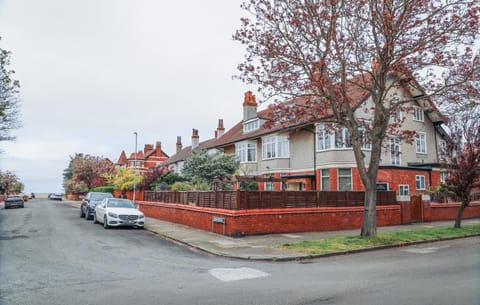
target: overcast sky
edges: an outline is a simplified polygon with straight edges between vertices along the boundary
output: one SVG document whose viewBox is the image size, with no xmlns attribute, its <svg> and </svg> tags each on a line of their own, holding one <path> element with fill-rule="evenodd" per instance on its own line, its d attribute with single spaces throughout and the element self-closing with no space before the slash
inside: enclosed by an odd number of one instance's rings
<svg viewBox="0 0 480 305">
<path fill-rule="evenodd" d="M 138 149 L 161 140 L 163 150 L 171 156 L 175 151 L 176 136 L 181 136 L 184 147 L 191 144 L 192 128 L 199 129 L 200 141 L 212 138 L 219 118 L 223 118 L 227 130 L 242 118 L 243 93 L 251 88 L 232 78 L 244 54 L 243 46 L 230 38 L 240 24 L 239 18 L 245 13 L 240 9 L 241 0 L 186 0 L 182 1 L 160 0 L 86 0 L 80 1 L 54 0 L 0 0 L 0 46 L 12 52 L 11 67 L 21 84 L 21 110 L 23 127 L 12 132 L 18 139 L 14 142 L 0 142 L 0 169 L 14 171 L 25 185 L 25 192 L 62 192 L 62 172 L 68 165 L 71 156 L 80 153 L 106 157 L 116 162 L 123 149 L 129 155 L 135 148 L 134 131 L 138 132 Z"/>
</svg>

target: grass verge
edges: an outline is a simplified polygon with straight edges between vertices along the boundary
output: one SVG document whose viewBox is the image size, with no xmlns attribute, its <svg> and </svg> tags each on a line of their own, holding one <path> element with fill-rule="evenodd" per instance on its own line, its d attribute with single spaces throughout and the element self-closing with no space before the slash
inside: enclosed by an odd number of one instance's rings
<svg viewBox="0 0 480 305">
<path fill-rule="evenodd" d="M 386 233 L 379 233 L 376 237 L 364 238 L 357 236 L 353 236 L 333 237 L 319 240 L 307 241 L 282 245 L 277 247 L 284 250 L 309 254 L 323 254 L 355 250 L 383 246 L 395 246 L 402 245 L 414 242 L 425 241 L 431 241 L 440 239 L 476 235 L 480 234 L 480 225 L 465 225 L 458 229 L 450 227 L 425 228 L 406 231 Z"/>
</svg>

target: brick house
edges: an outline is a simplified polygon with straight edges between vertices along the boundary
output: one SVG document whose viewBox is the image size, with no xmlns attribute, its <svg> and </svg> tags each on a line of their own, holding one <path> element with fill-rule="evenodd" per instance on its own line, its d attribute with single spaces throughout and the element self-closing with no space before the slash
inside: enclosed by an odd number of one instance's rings
<svg viewBox="0 0 480 305">
<path fill-rule="evenodd" d="M 170 157 L 167 161 L 169 170 L 174 172 L 178 174 L 181 174 L 186 159 L 195 151 L 201 152 L 202 151 L 207 151 L 212 154 L 220 151 L 215 148 L 212 145 L 216 140 L 223 136 L 225 129 L 223 123 L 223 119 L 219 119 L 217 127 L 214 133 L 214 137 L 208 140 L 200 142 L 200 138 L 199 134 L 198 129 L 192 129 L 191 145 L 184 148 L 183 147 L 180 136 L 177 136 L 176 147 L 176 153 Z"/>
<path fill-rule="evenodd" d="M 155 146 L 151 144 L 145 144 L 143 151 L 141 149 L 140 151 L 131 153 L 128 159 L 125 152 L 123 149 L 120 155 L 116 164 L 117 167 L 133 168 L 137 169 L 141 173 L 143 173 L 149 170 L 149 169 L 162 166 L 169 157 L 162 149 L 161 142 L 156 142 Z"/>
<path fill-rule="evenodd" d="M 243 104 L 243 119 L 211 145 L 229 154 L 236 154 L 241 164 L 240 174 L 287 179 L 286 190 L 360 191 L 365 190 L 357 169 L 347 129 L 342 127 L 327 131 L 322 123 L 315 122 L 299 124 L 286 129 L 278 127 L 266 129 L 264 123 L 270 109 L 258 111 L 256 99 L 252 92 L 246 92 Z M 444 118 L 435 106 L 419 92 L 410 87 L 396 89 L 399 96 L 407 96 L 413 100 L 405 111 L 399 111 L 392 120 L 403 120 L 402 128 L 406 130 L 414 130 L 418 133 L 412 145 L 393 137 L 387 139 L 389 148 L 384 148 L 378 174 L 377 189 L 396 190 L 398 195 L 406 195 L 425 192 L 431 187 L 436 187 L 445 179 L 446 173 L 441 168 L 448 137 L 442 126 Z M 353 95 L 359 100 L 355 115 L 365 115 L 365 109 L 371 106 L 367 92 L 354 92 Z M 284 186 L 277 182 L 260 182 L 259 189 L 267 190 L 279 190 Z M 364 153 L 368 156 L 369 148 L 367 143 L 364 148 Z M 295 102 L 301 102 L 298 98 Z"/>
</svg>

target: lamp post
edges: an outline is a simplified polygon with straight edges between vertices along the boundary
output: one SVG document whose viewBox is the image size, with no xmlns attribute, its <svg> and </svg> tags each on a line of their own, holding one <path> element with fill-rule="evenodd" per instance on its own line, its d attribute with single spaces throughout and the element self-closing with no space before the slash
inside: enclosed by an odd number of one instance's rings
<svg viewBox="0 0 480 305">
<path fill-rule="evenodd" d="M 136 132 L 132 133 L 135 135 L 135 142 L 134 159 L 133 178 L 133 203 L 135 206 L 136 190 L 136 176 L 137 158 L 137 143 L 138 133 Z"/>
</svg>

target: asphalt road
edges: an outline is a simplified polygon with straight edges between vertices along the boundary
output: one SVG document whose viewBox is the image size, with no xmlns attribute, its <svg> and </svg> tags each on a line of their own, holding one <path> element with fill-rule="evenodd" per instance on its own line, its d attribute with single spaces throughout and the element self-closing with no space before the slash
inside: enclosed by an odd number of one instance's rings
<svg viewBox="0 0 480 305">
<path fill-rule="evenodd" d="M 145 230 L 129 229 L 105 229 L 79 217 L 79 211 L 61 202 L 37 199 L 27 202 L 25 209 L 0 209 L 0 305 L 74 305 L 103 304 L 108 305 L 145 304 L 253 304 L 288 304 L 303 305 L 326 304 L 374 304 L 471 305 L 480 304 L 480 237 L 430 244 L 299 262 L 258 262 L 223 259 L 196 252 L 165 240 Z"/>
</svg>

